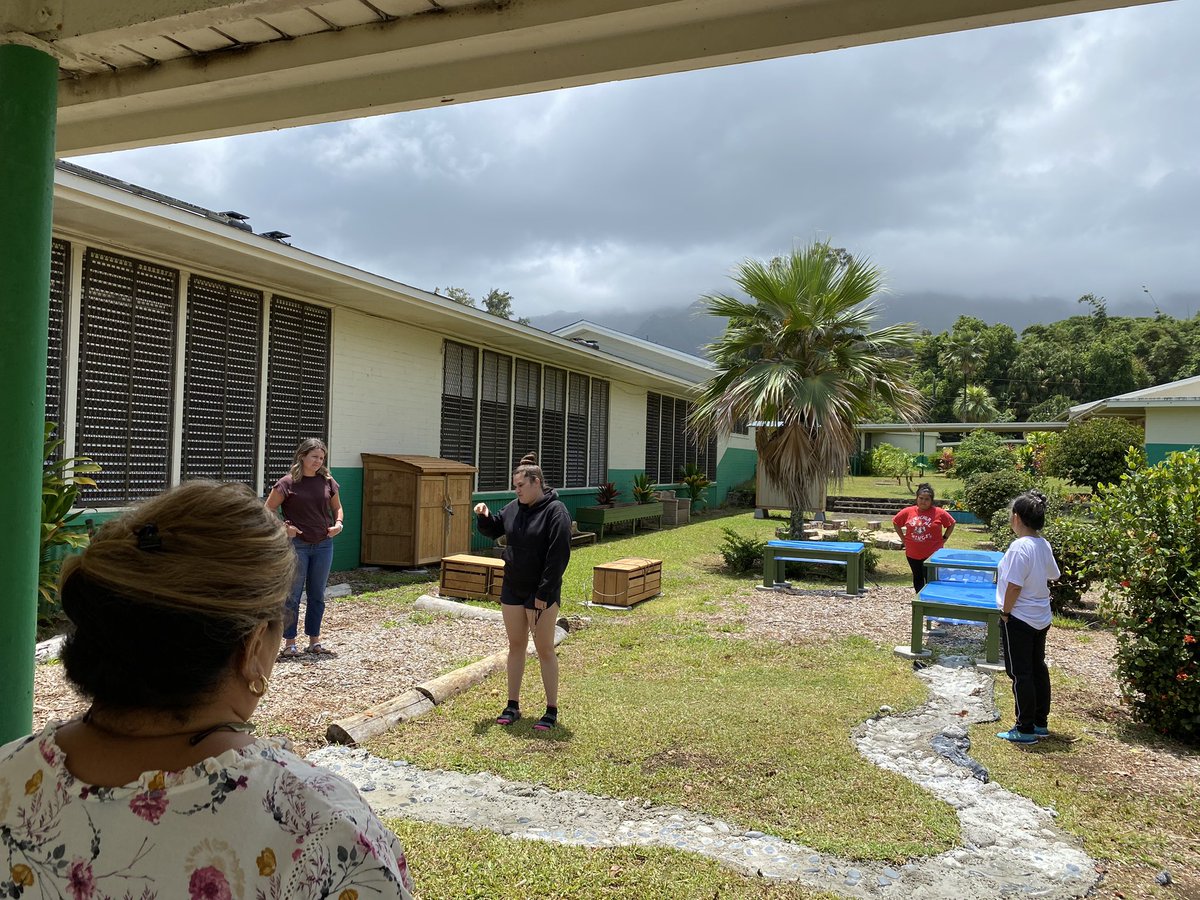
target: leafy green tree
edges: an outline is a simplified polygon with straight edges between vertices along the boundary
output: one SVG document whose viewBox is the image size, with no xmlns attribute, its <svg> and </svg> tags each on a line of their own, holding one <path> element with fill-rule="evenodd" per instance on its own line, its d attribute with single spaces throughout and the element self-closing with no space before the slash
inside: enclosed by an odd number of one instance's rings
<svg viewBox="0 0 1200 900">
<path fill-rule="evenodd" d="M 1066 417 L 1071 407 L 1077 403 L 1064 394 L 1056 394 L 1029 409 L 1027 421 L 1036 422 L 1053 422 Z"/>
<path fill-rule="evenodd" d="M 983 362 L 983 354 L 980 342 L 976 335 L 968 333 L 954 335 L 948 340 L 942 353 L 940 361 L 947 371 L 958 374 L 962 382 L 962 400 L 966 403 L 967 391 L 973 377 L 979 370 Z"/>
<path fill-rule="evenodd" d="M 767 423 L 755 429 L 756 445 L 764 472 L 786 492 L 792 511 L 793 534 L 800 531 L 804 511 L 823 508 L 827 480 L 843 478 L 857 442 L 855 427 L 878 400 L 891 406 L 902 419 L 910 421 L 921 411 L 921 396 L 907 379 L 908 364 L 897 356 L 912 349 L 913 331 L 905 324 L 872 330 L 876 307 L 870 302 L 883 286 L 879 269 L 850 255 L 835 254 L 828 243 L 817 243 L 770 261 L 746 260 L 735 269 L 734 280 L 747 299 L 717 293 L 704 298 L 710 314 L 729 319 L 724 333 L 708 347 L 717 373 L 701 386 L 692 424 L 701 432 L 730 433 L 736 422 L 746 419 Z"/>
<path fill-rule="evenodd" d="M 1062 432 L 1046 458 L 1046 473 L 1064 478 L 1071 483 L 1096 489 L 1100 484 L 1116 483 L 1127 470 L 1127 455 L 1132 448 L 1144 460 L 1144 433 L 1140 427 L 1121 417 L 1095 416 L 1084 420 L 1073 422 Z"/>
<path fill-rule="evenodd" d="M 872 474 L 883 477 L 894 477 L 898 486 L 902 478 L 906 479 L 906 484 L 909 490 L 913 490 L 912 479 L 916 473 L 917 467 L 915 455 L 891 444 L 883 443 L 872 448 L 870 461 Z"/>
<path fill-rule="evenodd" d="M 489 313 L 505 319 L 511 319 L 513 298 L 510 293 L 493 288 L 483 298 L 483 307 Z"/>
<path fill-rule="evenodd" d="M 965 437 L 954 452 L 954 466 L 951 474 L 965 480 L 978 473 L 999 471 L 1015 467 L 1012 455 L 999 435 L 981 430 L 972 432 Z"/>
<path fill-rule="evenodd" d="M 446 297 L 455 302 L 465 306 L 474 308 L 478 305 L 475 299 L 467 290 L 454 286 L 450 286 L 444 289 L 435 288 L 435 293 Z"/>
</svg>

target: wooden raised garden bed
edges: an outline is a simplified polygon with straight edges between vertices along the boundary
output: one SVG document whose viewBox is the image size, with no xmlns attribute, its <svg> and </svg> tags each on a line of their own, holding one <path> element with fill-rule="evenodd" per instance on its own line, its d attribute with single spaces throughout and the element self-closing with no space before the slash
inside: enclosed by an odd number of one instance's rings
<svg viewBox="0 0 1200 900">
<path fill-rule="evenodd" d="M 595 529 L 602 541 L 606 526 L 623 522 L 632 522 L 635 534 L 638 520 L 661 517 L 663 513 L 663 504 L 660 500 L 647 503 L 614 505 L 610 507 L 581 507 L 576 512 L 576 520 L 581 527 L 588 526 Z"/>
</svg>

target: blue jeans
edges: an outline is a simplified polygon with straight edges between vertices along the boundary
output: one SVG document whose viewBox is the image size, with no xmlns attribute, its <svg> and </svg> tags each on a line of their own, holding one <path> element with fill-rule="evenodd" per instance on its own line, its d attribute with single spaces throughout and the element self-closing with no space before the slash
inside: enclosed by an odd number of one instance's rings
<svg viewBox="0 0 1200 900">
<path fill-rule="evenodd" d="M 324 595 L 333 557 L 333 539 L 328 537 L 315 545 L 297 537 L 291 540 L 298 560 L 297 573 L 291 592 L 285 604 L 284 628 L 283 636 L 286 641 L 294 641 L 297 635 L 301 595 L 306 592 L 307 596 L 304 629 L 309 638 L 319 636 L 325 607 Z"/>
</svg>

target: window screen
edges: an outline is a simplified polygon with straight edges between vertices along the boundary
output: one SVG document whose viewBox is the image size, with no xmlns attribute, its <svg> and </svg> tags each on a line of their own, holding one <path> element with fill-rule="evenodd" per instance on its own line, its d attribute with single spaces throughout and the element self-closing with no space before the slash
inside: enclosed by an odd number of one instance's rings
<svg viewBox="0 0 1200 900">
<path fill-rule="evenodd" d="M 566 487 L 587 487 L 588 415 L 588 377 L 572 372 L 568 377 L 567 446 L 567 460 Z"/>
<path fill-rule="evenodd" d="M 512 357 L 485 350 L 482 356 L 482 367 L 480 397 L 479 458 L 478 490 L 504 490 L 511 487 L 509 440 L 512 412 L 511 393 Z"/>
<path fill-rule="evenodd" d="M 46 419 L 61 426 L 63 419 L 63 382 L 65 370 L 67 284 L 70 270 L 70 246 L 68 242 L 56 239 L 52 241 L 51 254 L 48 343 L 46 377 L 45 412 Z M 61 459 L 61 447 L 54 458 Z M 63 437 L 59 428 L 55 436 Z"/>
<path fill-rule="evenodd" d="M 540 444 L 540 417 L 541 369 L 538 364 L 518 358 L 515 362 L 514 384 L 511 468 L 515 469 L 521 458 L 530 451 L 537 452 Z"/>
<path fill-rule="evenodd" d="M 548 487 L 565 487 L 566 465 L 566 410 L 567 374 L 564 370 L 546 367 L 544 371 L 544 397 L 542 417 L 542 446 L 541 465 Z"/>
<path fill-rule="evenodd" d="M 440 456 L 475 466 L 477 380 L 478 350 L 473 347 L 447 341 L 444 348 L 443 386 L 442 394 Z"/>
<path fill-rule="evenodd" d="M 185 332 L 184 406 L 181 467 L 183 480 L 202 478 L 254 485 L 256 470 L 263 297 L 261 292 L 195 275 L 189 279 Z"/>
<path fill-rule="evenodd" d="M 600 485 L 608 482 L 608 460 L 607 456 L 609 401 L 609 382 L 592 378 L 591 383 L 589 462 L 589 475 L 588 482 L 592 485 Z"/>
<path fill-rule="evenodd" d="M 276 296 L 271 299 L 268 351 L 266 434 L 264 465 L 264 484 L 268 489 L 291 468 L 296 448 L 303 439 L 318 438 L 327 441 L 331 344 L 331 310 L 321 306 Z"/>
<path fill-rule="evenodd" d="M 661 395 L 649 391 L 647 395 L 646 436 L 645 469 L 652 483 L 657 484 L 669 481 L 660 477 L 660 439 Z"/>
<path fill-rule="evenodd" d="M 84 257 L 80 319 L 79 386 L 77 403 L 76 452 L 97 462 L 103 470 L 95 476 L 97 487 L 86 492 L 89 505 L 114 506 L 149 497 L 167 488 L 170 472 L 175 317 L 178 271 L 128 257 L 89 248 Z"/>
</svg>

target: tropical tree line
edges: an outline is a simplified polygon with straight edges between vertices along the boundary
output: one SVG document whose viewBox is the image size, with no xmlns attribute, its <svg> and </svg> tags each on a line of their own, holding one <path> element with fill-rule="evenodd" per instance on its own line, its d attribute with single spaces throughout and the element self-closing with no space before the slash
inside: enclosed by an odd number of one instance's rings
<svg viewBox="0 0 1200 900">
<path fill-rule="evenodd" d="M 1072 406 L 1200 374 L 1200 317 L 1183 320 L 1164 315 L 1145 317 L 1109 317 L 1104 299 L 1087 294 L 1079 299 L 1093 311 L 1049 324 L 1033 324 L 1018 334 L 1008 324 L 989 325 L 975 317 L 961 316 L 949 331 L 920 334 L 912 349 L 912 381 L 926 399 L 925 421 L 1051 421 L 1061 417 Z M 878 410 L 874 421 L 888 421 L 889 410 Z"/>
</svg>

